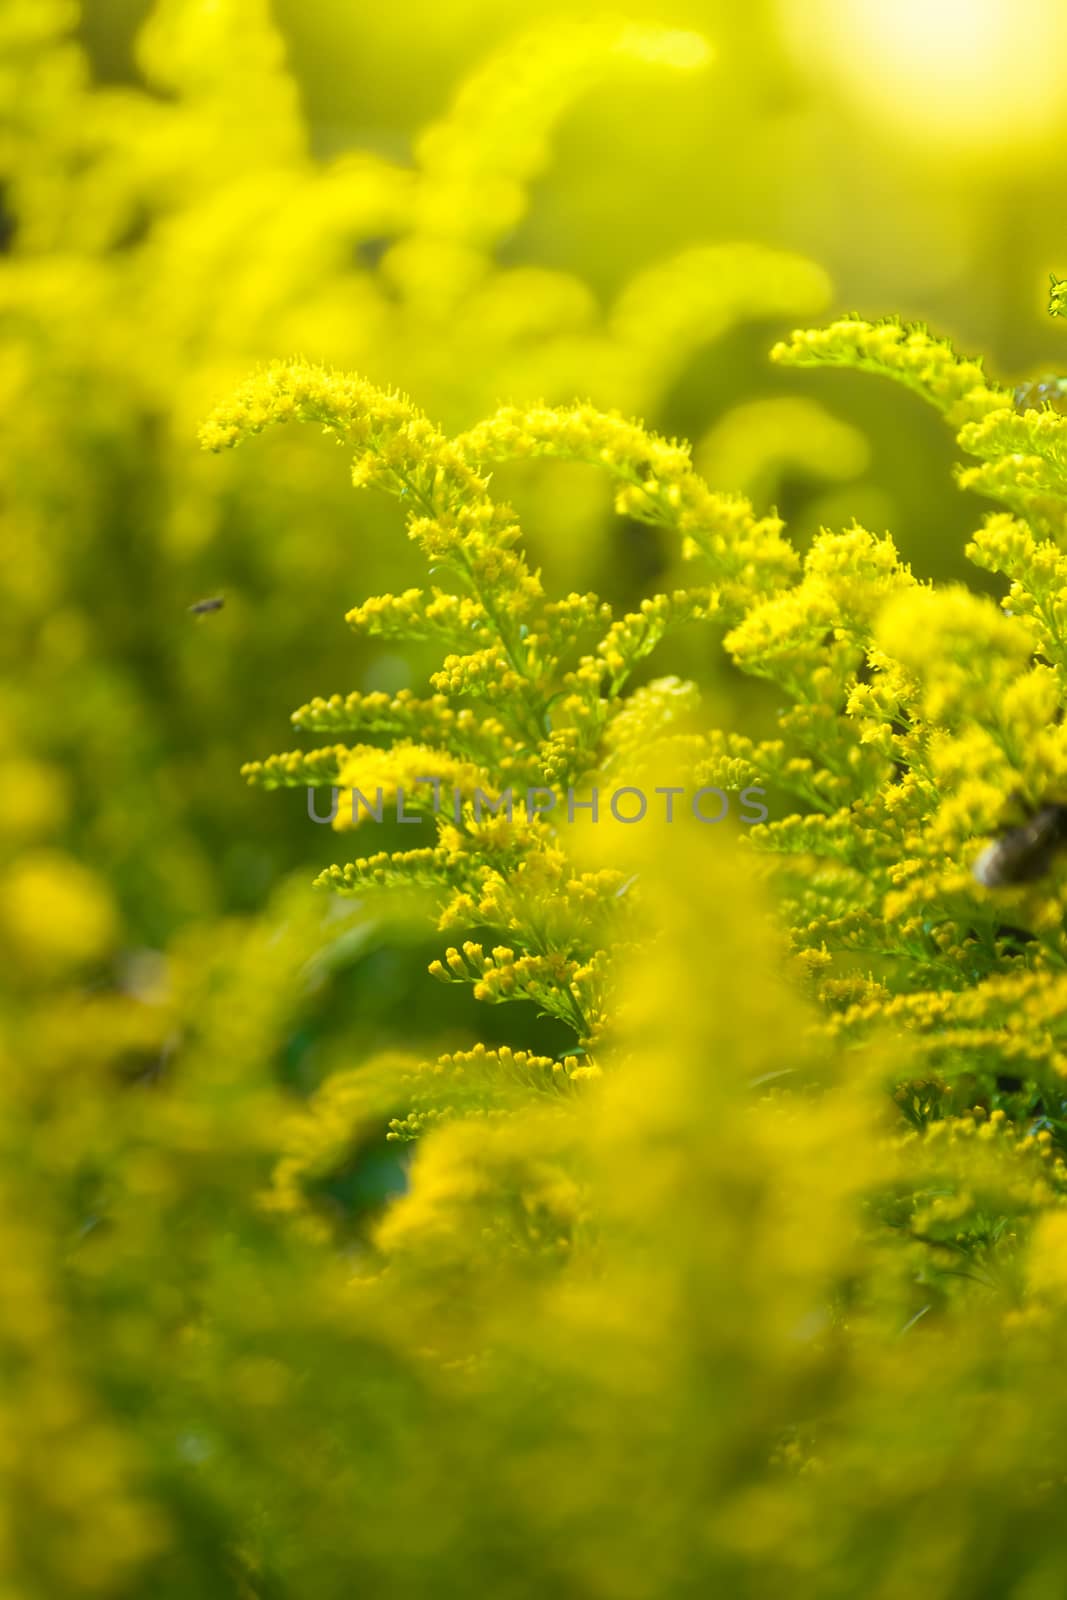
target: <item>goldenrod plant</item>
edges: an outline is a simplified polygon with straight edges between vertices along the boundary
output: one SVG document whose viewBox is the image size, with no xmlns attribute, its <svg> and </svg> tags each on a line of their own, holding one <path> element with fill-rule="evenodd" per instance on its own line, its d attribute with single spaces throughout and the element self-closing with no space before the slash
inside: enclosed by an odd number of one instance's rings
<svg viewBox="0 0 1067 1600">
<path fill-rule="evenodd" d="M 362 855 L 321 875 L 319 886 L 367 901 L 407 880 L 433 891 L 440 931 L 475 934 L 434 961 L 430 973 L 489 1002 L 529 1000 L 574 1032 L 556 1058 L 482 1046 L 425 1063 L 393 1056 L 330 1076 L 291 1132 L 270 1199 L 310 1239 L 337 1236 L 337 1186 L 376 1126 L 417 1148 L 408 1187 L 374 1232 L 376 1295 L 420 1307 L 445 1342 L 439 1358 L 515 1375 L 513 1338 L 573 1419 L 536 1429 L 538 1536 L 577 1587 L 594 1571 L 607 1594 L 680 1594 L 693 1582 L 761 1595 L 781 1583 L 814 1594 L 986 1591 L 990 1568 L 1051 1594 L 1058 1536 L 1021 1555 L 1007 1517 L 988 1519 L 1008 1454 L 1034 1450 L 1043 1485 L 1008 1491 L 1015 1515 L 1056 1520 L 1059 1449 L 1027 1403 L 1035 1362 L 1054 1361 L 1065 1187 L 1062 669 L 1057 441 L 1067 422 L 1046 403 L 1032 410 L 922 328 L 848 318 L 777 346 L 779 363 L 854 366 L 901 381 L 937 407 L 985 469 L 961 469 L 961 485 L 1002 499 L 969 546 L 972 560 L 1013 580 L 1006 602 L 916 579 L 885 534 L 823 530 L 801 562 L 776 518 L 705 487 L 684 445 L 591 406 L 508 408 L 450 441 L 404 397 L 304 364 L 272 365 L 215 410 L 200 437 L 217 451 L 279 422 L 310 421 L 354 449 L 353 483 L 395 496 L 437 583 L 359 604 L 347 620 L 367 633 L 432 638 L 445 654 L 428 699 L 333 694 L 297 710 L 296 728 L 370 739 L 251 763 L 250 782 L 333 789 L 332 826 L 345 834 L 399 796 L 433 821 L 430 844 Z M 515 513 L 492 496 L 491 466 L 534 456 L 588 463 L 611 476 L 618 510 L 677 534 L 701 581 L 618 618 L 593 594 L 549 600 L 523 556 Z M 696 685 L 631 677 L 674 624 L 715 627 L 740 671 L 771 680 L 785 702 L 770 740 L 699 727 Z M 751 947 L 736 868 L 707 867 L 706 821 L 678 774 L 703 794 L 774 796 L 779 813 L 747 831 L 793 958 L 788 986 Z M 636 1433 L 622 1457 L 661 1461 L 631 1540 L 623 1531 L 624 1471 L 574 1496 L 557 1452 L 606 1429 L 613 1385 L 636 1386 Z M 517 1256 L 547 1291 L 535 1356 L 509 1306 Z M 550 1353 L 559 1339 L 575 1372 L 568 1306 L 576 1296 L 585 1328 L 605 1317 L 576 1392 Z M 759 1238 L 725 1225 L 698 1172 L 743 1185 L 727 1212 L 761 1217 Z M 729 1331 L 735 1315 L 749 1362 L 756 1346 L 779 1374 L 739 1380 Z M 597 1192 L 603 1126 L 616 1153 L 608 1169 L 623 1198 Z M 950 1504 L 933 1522 L 912 1484 L 916 1469 Z M 652 793 L 664 800 L 643 847 L 626 844 Z M 669 1375 L 679 1352 L 699 1336 L 698 1369 Z M 729 885 L 730 932 L 715 912 L 717 877 Z M 506 1406 L 505 1432 L 529 1442 L 529 1422 Z M 471 1343 L 470 1296 L 494 1337 Z M 797 1019 L 766 1025 L 762 1008 L 789 1004 Z M 750 1187 L 762 1169 L 786 1213 Z M 799 1146 L 819 1169 L 789 1176 Z M 649 983 L 656 1029 L 633 994 Z M 762 1262 L 766 1229 L 787 1256 Z M 772 1160 L 733 1147 L 770 1139 Z M 608 836 L 593 834 L 609 787 Z M 891 1510 L 893 1538 L 871 1538 Z"/>
<path fill-rule="evenodd" d="M 207 449 L 221 449 L 273 423 L 311 420 L 355 447 L 354 484 L 392 493 L 406 509 L 408 530 L 439 580 L 431 589 L 377 597 L 348 613 L 349 624 L 373 635 L 432 638 L 448 652 L 432 678 L 433 697 L 336 695 L 311 701 L 292 716 L 298 729 L 393 736 L 388 752 L 371 743 L 337 744 L 250 764 L 246 776 L 269 787 L 330 785 L 333 826 L 350 828 L 367 814 L 381 823 L 385 801 L 438 817 L 433 844 L 385 856 L 379 852 L 325 873 L 324 881 L 349 894 L 411 879 L 443 890 L 439 925 L 450 930 L 490 930 L 501 940 L 489 951 L 473 939 L 451 949 L 431 969 L 443 981 L 473 982 L 482 1000 L 530 1000 L 574 1029 L 581 1052 L 590 1051 L 605 1027 L 609 951 L 632 921 L 634 901 L 622 870 L 578 871 L 569 861 L 549 818 L 558 805 L 566 821 L 584 814 L 596 826 L 602 806 L 618 826 L 641 821 L 649 806 L 644 790 L 625 783 L 602 793 L 604 777 L 628 775 L 625 761 L 639 728 L 646 762 L 682 685 L 656 679 L 628 698 L 623 692 L 635 670 L 674 626 L 700 619 L 737 617 L 745 598 L 771 590 L 797 566 L 775 516 L 759 518 L 745 500 L 711 493 L 693 471 L 686 448 L 591 406 L 503 412 L 451 442 L 404 397 L 321 369 L 291 365 L 271 367 L 215 412 L 200 434 Z M 644 600 L 640 610 L 617 618 L 594 593 L 549 600 L 517 547 L 521 534 L 511 507 L 492 500 L 484 466 L 496 460 L 541 454 L 604 467 L 617 486 L 617 509 L 679 533 L 689 554 L 703 558 L 713 582 Z M 684 792 L 656 784 L 660 804 Z M 726 792 L 705 786 L 728 806 Z"/>
<path fill-rule="evenodd" d="M 751 1600 L 1060 1600 L 1067 1554 L 1067 1405 L 1060 1373 L 1067 1322 L 1067 733 L 1067 382 L 1049 373 L 1001 380 L 917 323 L 842 315 L 749 362 L 750 341 L 829 311 L 829 278 L 785 237 L 753 245 L 693 237 L 610 290 L 534 258 L 517 227 L 567 107 L 657 74 L 703 71 L 710 48 L 682 25 L 557 15 L 499 45 L 406 154 L 316 150 L 273 12 L 258 0 L 156 0 L 138 39 L 139 82 L 95 82 L 63 3 L 0 6 L 4 242 L 0 263 L 8 433 L 2 476 L 13 672 L 1 695 L 0 833 L 20 854 L 0 870 L 0 1412 L 0 1594 L 13 1600 L 347 1600 L 347 1596 Z M 932 455 L 910 469 L 934 520 L 885 533 L 886 436 L 914 439 L 923 400 L 945 420 L 972 531 L 953 566 Z"/>
<path fill-rule="evenodd" d="M 411 879 L 441 889 L 440 927 L 499 936 L 491 954 L 473 940 L 449 949 L 431 970 L 445 981 L 472 981 L 480 999 L 532 999 L 575 1028 L 583 1052 L 600 1036 L 605 1014 L 585 986 L 609 961 L 583 914 L 581 938 L 563 906 L 627 923 L 636 899 L 620 874 L 592 879 L 569 868 L 561 842 L 580 813 L 620 825 L 645 820 L 650 795 L 623 780 L 679 760 L 678 712 L 692 712 L 697 686 L 655 679 L 630 694 L 629 679 L 672 627 L 699 620 L 720 627 L 728 654 L 743 672 L 770 679 L 788 699 L 773 740 L 689 728 L 681 749 L 699 794 L 775 795 L 790 813 L 754 827 L 750 842 L 778 858 L 793 944 L 819 995 L 852 994 L 838 1025 L 850 1030 L 888 1010 L 926 1032 L 931 1061 L 966 1065 L 968 1051 L 1055 1071 L 1051 1036 L 1003 1033 L 1003 1013 L 1018 1000 L 1055 1016 L 1066 947 L 1050 883 L 1059 821 L 1004 880 L 976 868 L 984 842 L 1065 792 L 1060 680 L 1064 649 L 1055 613 L 1064 566 L 1055 542 L 1056 442 L 1065 420 L 1048 407 L 1019 413 L 1011 395 L 922 329 L 846 319 L 776 347 L 779 363 L 851 365 L 900 380 L 942 410 L 968 452 L 985 451 L 988 467 L 959 474 L 971 489 L 1017 473 L 1012 499 L 1023 516 L 991 515 L 968 551 L 978 564 L 1013 577 L 1009 612 L 960 588 L 934 591 L 900 562 L 891 539 L 858 527 L 820 533 L 801 564 L 775 516 L 758 517 L 745 499 L 712 493 L 693 470 L 687 447 L 592 406 L 507 408 L 450 442 L 405 397 L 303 364 L 268 367 L 213 413 L 200 438 L 215 451 L 279 422 L 310 421 L 356 448 L 353 483 L 396 496 L 438 584 L 363 602 L 346 619 L 360 632 L 435 640 L 446 653 L 428 699 L 333 694 L 297 709 L 292 721 L 301 731 L 368 734 L 380 741 L 293 752 L 247 766 L 248 780 L 268 787 L 329 785 L 333 827 L 347 830 L 397 801 L 437 819 L 432 845 L 364 856 L 325 872 L 319 882 L 352 895 Z M 618 512 L 669 529 L 700 568 L 700 585 L 648 598 L 621 618 L 594 594 L 547 599 L 518 548 L 521 533 L 511 508 L 490 498 L 490 465 L 533 456 L 589 463 L 612 478 Z M 1020 436 L 1050 465 L 1040 497 L 1018 488 L 1031 475 Z M 530 916 L 531 884 L 552 898 L 551 930 Z M 680 789 L 645 783 L 668 815 Z M 855 956 L 877 958 L 877 974 L 857 977 Z"/>
</svg>

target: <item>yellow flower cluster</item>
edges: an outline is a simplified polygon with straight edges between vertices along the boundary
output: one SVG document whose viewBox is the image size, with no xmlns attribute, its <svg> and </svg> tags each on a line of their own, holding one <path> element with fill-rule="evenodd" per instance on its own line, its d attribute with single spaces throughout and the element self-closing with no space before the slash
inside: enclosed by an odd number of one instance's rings
<svg viewBox="0 0 1067 1600">
<path fill-rule="evenodd" d="M 436 825 L 438 846 L 371 856 L 321 875 L 320 882 L 352 892 L 438 882 L 441 928 L 493 927 L 508 938 L 487 957 L 473 943 L 431 968 L 439 977 L 472 984 L 477 999 L 526 1001 L 573 1029 L 584 1050 L 603 1037 L 608 1014 L 612 942 L 632 917 L 633 897 L 592 908 L 584 891 L 589 876 L 573 866 L 535 815 L 566 786 L 568 815 L 597 812 L 597 775 L 623 783 L 660 763 L 672 773 L 711 754 L 707 736 L 674 723 L 681 706 L 693 710 L 690 690 L 667 682 L 623 694 L 634 671 L 672 629 L 795 605 L 813 607 L 816 589 L 840 613 L 859 595 L 870 611 L 885 585 L 895 582 L 895 553 L 859 530 L 842 536 L 844 552 L 813 551 L 800 601 L 763 598 L 785 584 L 798 565 L 775 517 L 758 518 L 746 501 L 712 493 L 692 468 L 688 448 L 589 405 L 505 412 L 450 442 L 405 398 L 353 378 L 298 364 L 276 364 L 255 376 L 216 409 L 200 434 L 205 448 L 217 451 L 282 420 L 312 421 L 356 447 L 355 484 L 384 490 L 400 502 L 426 559 L 453 585 L 366 601 L 347 616 L 357 629 L 444 644 L 447 654 L 431 678 L 433 696 L 340 694 L 314 700 L 292 714 L 298 729 L 384 736 L 389 745 L 336 745 L 247 764 L 244 776 L 262 786 L 331 786 L 330 812 L 310 814 L 345 829 L 396 805 L 397 823 L 427 819 Z M 513 513 L 490 497 L 485 465 L 508 457 L 547 455 L 596 465 L 616 481 L 618 510 L 666 527 L 707 564 L 711 586 L 652 596 L 618 619 L 594 593 L 547 599 L 517 548 L 521 535 Z M 795 767 L 797 778 L 813 793 L 834 774 Z M 482 832 L 487 810 L 491 827 L 507 829 L 504 852 Z M 761 650 L 742 641 L 747 622 L 730 637 L 739 658 Z M 744 775 L 760 777 L 758 752 Z M 513 833 L 516 806 L 526 819 Z"/>
<path fill-rule="evenodd" d="M 602 984 L 623 925 L 583 921 L 567 888 L 577 882 L 547 827 L 490 864 L 478 835 L 477 788 L 537 795 L 537 784 L 566 782 L 587 798 L 598 779 L 686 771 L 715 786 L 759 785 L 804 808 L 752 829 L 749 842 L 771 855 L 794 946 L 816 992 L 836 995 L 842 961 L 879 956 L 910 995 L 989 983 L 1003 961 L 1052 977 L 1067 948 L 1059 919 L 1058 861 L 1049 845 L 1045 872 L 1021 871 L 1009 927 L 974 864 L 983 842 L 1008 825 L 1012 804 L 1035 811 L 1067 787 L 1067 740 L 1059 720 L 1063 557 L 1021 520 L 993 516 L 973 542 L 974 559 L 1013 578 L 1008 614 L 965 590 L 924 588 L 900 562 L 893 543 L 858 526 L 816 536 L 801 568 L 775 517 L 759 519 L 746 502 L 712 493 L 693 470 L 688 447 L 592 406 L 507 408 L 450 443 L 405 402 L 351 380 L 285 367 L 253 383 L 208 426 L 206 443 L 238 436 L 280 408 L 343 428 L 359 445 L 357 480 L 421 498 L 409 524 L 431 561 L 453 565 L 455 591 L 435 590 L 436 632 L 421 590 L 371 603 L 355 621 L 387 608 L 394 629 L 452 644 L 465 628 L 476 644 L 446 653 L 430 698 L 337 696 L 296 713 L 298 726 L 361 725 L 392 740 L 390 749 L 327 750 L 250 767 L 257 781 L 330 782 L 402 793 L 416 774 L 454 786 L 451 816 L 437 816 L 440 845 L 336 869 L 321 880 L 350 890 L 438 876 L 441 929 L 496 928 L 505 940 L 488 954 L 473 940 L 431 968 L 443 980 L 470 983 L 481 1000 L 525 999 L 570 1024 L 586 1049 L 607 1024 Z M 617 621 L 594 594 L 546 602 L 515 550 L 520 534 L 512 513 L 491 500 L 483 470 L 493 463 L 542 456 L 597 466 L 615 482 L 617 509 L 670 530 L 707 562 L 710 587 L 651 597 Z M 1004 393 L 925 330 L 846 319 L 776 350 L 785 363 L 853 365 L 895 377 L 941 408 L 966 448 L 1011 469 L 1025 430 L 1054 468 L 1060 418 L 1041 412 L 1007 416 Z M 772 680 L 790 699 L 770 740 L 700 728 L 692 689 L 668 679 L 625 693 L 633 671 L 677 623 L 725 622 L 725 647 L 742 671 Z M 1004 1060 L 989 1031 L 950 1006 L 941 1019 L 941 1055 Z M 1013 1053 L 1031 1075 L 1058 1058 L 1055 1039 L 1038 1033 Z M 595 647 L 569 666 L 567 657 L 584 633 Z M 910 1007 L 888 1014 L 921 1032 Z M 556 910 L 545 918 L 549 882 Z"/>
<path fill-rule="evenodd" d="M 774 347 L 771 358 L 784 365 L 798 367 L 833 365 L 884 375 L 906 385 L 944 413 L 950 425 L 957 428 L 997 411 L 1010 402 L 1009 393 L 989 383 L 981 362 L 959 358 L 949 342 L 932 336 L 926 328 L 891 319 L 871 324 L 858 317 L 846 317 L 820 329 L 797 332 Z"/>
<path fill-rule="evenodd" d="M 506 408 L 459 439 L 458 444 L 472 460 L 485 463 L 544 456 L 592 465 L 606 472 L 618 484 L 615 500 L 617 512 L 679 533 L 685 555 L 702 558 L 708 563 L 722 607 L 736 611 L 755 594 L 770 590 L 796 570 L 796 554 L 781 535 L 782 525 L 777 516 L 758 517 L 744 497 L 713 493 L 692 468 L 689 446 L 662 438 L 616 413 L 604 413 L 587 404 L 564 409 L 542 406 L 526 409 Z"/>
</svg>

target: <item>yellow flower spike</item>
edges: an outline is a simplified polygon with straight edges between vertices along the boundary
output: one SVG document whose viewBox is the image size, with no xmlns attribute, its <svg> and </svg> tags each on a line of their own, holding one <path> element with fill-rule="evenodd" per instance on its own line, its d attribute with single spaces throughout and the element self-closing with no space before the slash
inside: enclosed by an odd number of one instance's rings
<svg viewBox="0 0 1067 1600">
<path fill-rule="evenodd" d="M 990 384 L 980 362 L 960 358 L 947 341 L 935 338 L 923 327 L 891 319 L 874 324 L 857 317 L 847 317 L 820 329 L 794 332 L 789 340 L 775 345 L 771 358 L 783 365 L 799 367 L 837 365 L 882 375 L 904 384 L 943 412 L 950 426 L 957 427 L 1005 407 L 1011 400 L 1007 392 Z"/>
<path fill-rule="evenodd" d="M 517 457 L 544 456 L 587 463 L 606 470 L 621 483 L 615 502 L 619 513 L 674 528 L 684 542 L 684 553 L 695 552 L 707 560 L 721 605 L 735 609 L 754 593 L 770 591 L 796 569 L 797 556 L 781 537 L 781 523 L 776 517 L 757 518 L 749 504 L 740 498 L 713 494 L 692 469 L 688 447 L 648 432 L 639 424 L 587 404 L 566 408 L 505 408 L 457 441 L 471 462 L 488 463 Z"/>
</svg>

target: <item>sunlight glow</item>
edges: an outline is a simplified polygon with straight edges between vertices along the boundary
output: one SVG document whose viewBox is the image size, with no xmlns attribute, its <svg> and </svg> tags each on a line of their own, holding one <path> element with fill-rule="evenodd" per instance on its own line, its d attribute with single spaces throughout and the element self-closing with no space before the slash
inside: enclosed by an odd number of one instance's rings
<svg viewBox="0 0 1067 1600">
<path fill-rule="evenodd" d="M 934 139 L 946 151 L 1008 149 L 1039 143 L 1063 123 L 1067 100 L 1067 15 L 1059 0 L 852 0 L 781 0 L 784 28 L 800 60 L 824 74 L 872 116 L 919 141 Z"/>
</svg>

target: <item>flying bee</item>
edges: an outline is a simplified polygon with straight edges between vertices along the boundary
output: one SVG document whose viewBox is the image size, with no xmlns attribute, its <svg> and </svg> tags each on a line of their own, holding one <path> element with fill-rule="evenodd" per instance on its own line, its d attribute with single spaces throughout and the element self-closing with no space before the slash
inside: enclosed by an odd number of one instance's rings
<svg viewBox="0 0 1067 1600">
<path fill-rule="evenodd" d="M 1051 866 L 1055 855 L 1067 842 L 1067 805 L 1056 802 L 1047 802 L 1024 824 L 1009 829 L 985 848 L 974 863 L 972 876 L 985 888 L 999 888 L 1034 882 L 1044 876 Z"/>
<path fill-rule="evenodd" d="M 1028 381 L 1017 386 L 1014 391 L 1014 404 L 1016 411 L 1021 413 L 1030 410 L 1048 408 L 1061 414 L 1067 414 L 1067 378 L 1046 375 L 1040 378 Z"/>
<path fill-rule="evenodd" d="M 188 607 L 190 613 L 196 615 L 204 615 L 221 610 L 225 604 L 224 597 L 209 597 L 196 602 Z"/>
</svg>

